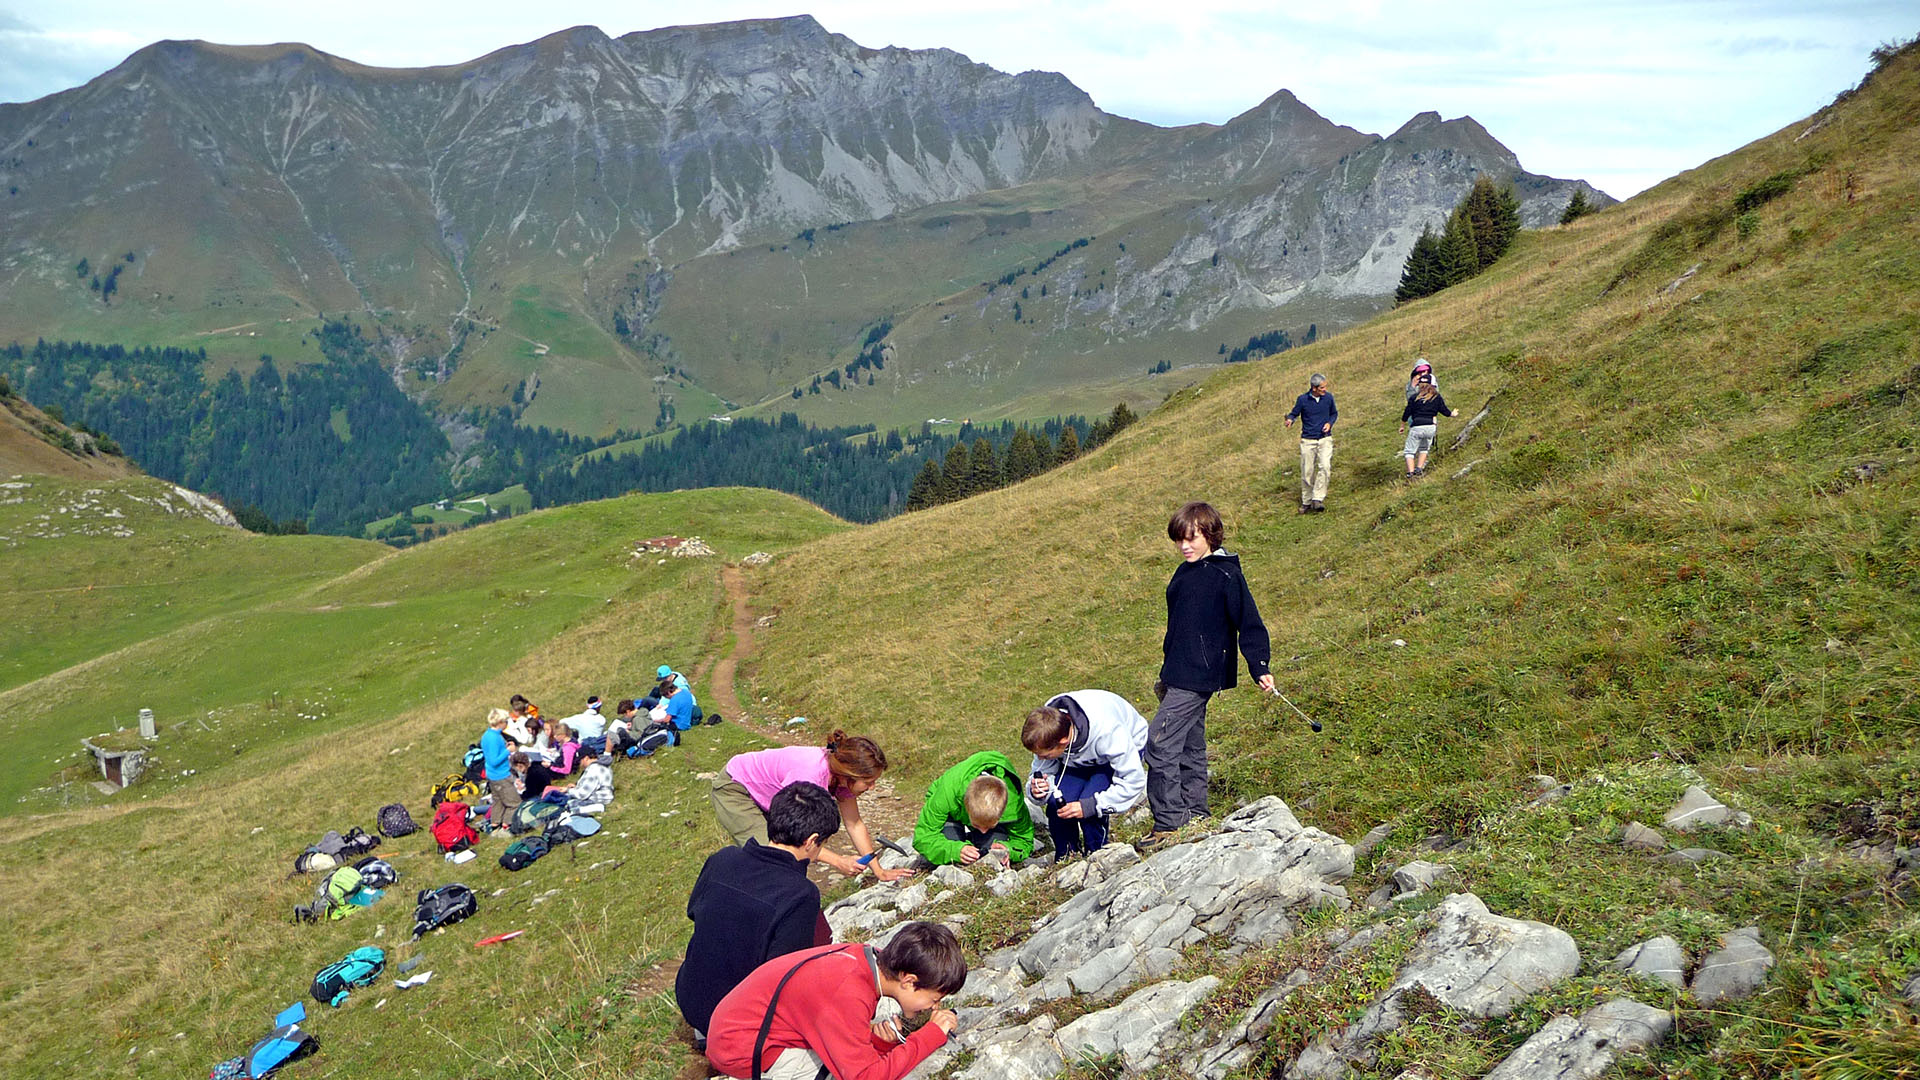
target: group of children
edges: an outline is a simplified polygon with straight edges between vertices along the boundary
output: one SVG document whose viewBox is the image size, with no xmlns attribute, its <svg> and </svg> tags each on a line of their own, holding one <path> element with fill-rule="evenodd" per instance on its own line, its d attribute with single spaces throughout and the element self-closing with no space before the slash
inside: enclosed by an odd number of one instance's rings
<svg viewBox="0 0 1920 1080">
<path fill-rule="evenodd" d="M 912 867 L 881 868 L 858 802 L 888 768 L 885 754 L 873 740 L 835 730 L 824 746 L 783 747 L 735 755 L 715 777 L 710 794 L 717 820 L 736 845 L 709 856 L 693 888 L 687 910 L 695 928 L 674 986 L 680 1009 L 713 1066 L 726 1076 L 800 1080 L 829 1076 L 896 1080 L 941 1046 L 954 1029 L 955 1016 L 938 1003 L 964 985 L 967 967 L 957 936 L 946 926 L 919 921 L 902 926 L 883 948 L 833 943 L 807 865 L 817 860 L 850 877 L 871 871 L 883 882 L 913 874 Z M 1094 688 L 1055 695 L 1026 715 L 1020 741 L 1034 756 L 1025 778 L 998 751 L 975 752 L 934 780 L 915 826 L 913 846 L 925 865 L 1022 862 L 1034 852 L 1036 816 L 1046 821 L 1057 861 L 1098 851 L 1108 840 L 1110 818 L 1146 798 L 1154 819 L 1141 847 L 1156 848 L 1182 826 L 1209 815 L 1205 720 L 1211 695 L 1236 685 L 1240 653 L 1263 691 L 1274 692 L 1269 638 L 1236 556 L 1223 550 L 1224 524 L 1212 506 L 1193 501 L 1171 517 L 1166 531 L 1182 557 L 1166 590 L 1167 625 L 1157 689 L 1161 704 L 1150 722 L 1119 694 Z M 931 1014 L 911 1035 L 898 1024 L 872 1022 L 880 996 L 893 997 L 905 1017 Z M 852 857 L 824 849 L 843 826 L 853 844 Z"/>
<path fill-rule="evenodd" d="M 583 711 L 549 725 L 525 695 L 513 694 L 507 709 L 491 709 L 480 743 L 482 773 L 490 799 L 489 820 L 496 827 L 504 826 L 522 801 L 539 800 L 606 803 L 611 796 L 611 763 L 614 755 L 647 756 L 663 746 L 678 742 L 679 734 L 705 718 L 684 675 L 663 664 L 656 671 L 658 683 L 648 696 L 618 701 L 612 722 L 602 716 L 603 701 L 597 694 L 589 697 Z M 575 783 L 561 784 L 560 779 L 578 776 Z"/>
<path fill-rule="evenodd" d="M 1323 373 L 1311 374 L 1307 393 L 1300 394 L 1282 424 L 1289 429 L 1296 419 L 1301 422 L 1300 514 L 1323 512 L 1331 471 L 1334 426 L 1338 421 L 1338 408 Z M 1437 437 L 1437 416 L 1457 417 L 1459 413 L 1439 395 L 1438 380 L 1429 361 L 1420 357 L 1409 374 L 1400 428 L 1405 437 L 1402 452 L 1409 481 L 1425 475 L 1426 466 Z"/>
</svg>

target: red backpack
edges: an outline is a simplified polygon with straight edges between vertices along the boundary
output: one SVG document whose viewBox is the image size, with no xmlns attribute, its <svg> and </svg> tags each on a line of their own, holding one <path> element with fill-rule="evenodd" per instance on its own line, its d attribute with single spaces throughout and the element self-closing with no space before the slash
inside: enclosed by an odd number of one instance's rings
<svg viewBox="0 0 1920 1080">
<path fill-rule="evenodd" d="M 467 822 L 469 807 L 463 802 L 443 802 L 436 808 L 434 820 L 429 830 L 444 852 L 457 852 L 467 848 L 477 841 L 477 835 Z"/>
</svg>

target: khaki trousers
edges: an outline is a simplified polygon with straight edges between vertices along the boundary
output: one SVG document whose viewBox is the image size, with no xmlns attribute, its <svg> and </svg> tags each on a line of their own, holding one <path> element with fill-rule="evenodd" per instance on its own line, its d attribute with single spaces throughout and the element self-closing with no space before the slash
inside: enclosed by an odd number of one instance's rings
<svg viewBox="0 0 1920 1080">
<path fill-rule="evenodd" d="M 1312 502 L 1323 502 L 1326 496 L 1331 473 L 1333 441 L 1330 435 L 1315 439 L 1302 438 L 1300 442 L 1301 477 L 1301 504 L 1306 505 Z"/>
<path fill-rule="evenodd" d="M 712 783 L 710 798 L 719 824 L 736 844 L 743 844 L 750 836 L 763 846 L 769 843 L 767 817 L 745 787 L 722 771 Z"/>
</svg>

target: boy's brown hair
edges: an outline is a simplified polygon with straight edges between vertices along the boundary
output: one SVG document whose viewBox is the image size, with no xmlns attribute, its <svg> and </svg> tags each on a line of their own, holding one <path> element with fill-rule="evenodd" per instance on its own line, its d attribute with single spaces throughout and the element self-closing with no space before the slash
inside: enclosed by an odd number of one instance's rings
<svg viewBox="0 0 1920 1080">
<path fill-rule="evenodd" d="M 1208 503 L 1201 501 L 1187 502 L 1169 521 L 1167 530 L 1169 539 L 1178 542 L 1197 532 L 1207 540 L 1210 549 L 1219 550 L 1224 542 L 1224 523 L 1216 510 Z"/>
<path fill-rule="evenodd" d="M 971 823 L 980 831 L 989 831 L 1000 821 L 1008 802 L 1007 786 L 999 777 L 983 773 L 972 780 L 966 789 L 963 803 L 965 811 Z"/>
<path fill-rule="evenodd" d="M 509 760 L 510 766 L 525 766 L 530 765 L 530 758 L 525 752 L 515 752 L 510 755 Z"/>
<path fill-rule="evenodd" d="M 1049 706 L 1042 706 L 1029 713 L 1023 725 L 1021 740 L 1024 747 L 1035 753 L 1055 748 L 1062 740 L 1071 736 L 1072 726 L 1070 717 L 1062 710 Z"/>
<path fill-rule="evenodd" d="M 915 974 L 919 988 L 939 990 L 943 995 L 958 992 L 966 981 L 968 967 L 956 935 L 945 925 L 928 922 L 912 922 L 901 928 L 877 956 L 878 965 L 890 977 L 896 979 L 907 974 Z"/>
</svg>

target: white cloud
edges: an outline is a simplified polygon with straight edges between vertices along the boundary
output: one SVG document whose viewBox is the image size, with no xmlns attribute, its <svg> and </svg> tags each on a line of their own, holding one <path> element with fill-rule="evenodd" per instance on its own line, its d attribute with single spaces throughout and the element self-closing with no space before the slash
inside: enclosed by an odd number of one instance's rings
<svg viewBox="0 0 1920 1080">
<path fill-rule="evenodd" d="M 1419 111 L 1474 115 L 1536 172 L 1586 177 L 1621 196 L 1803 117 L 1860 77 L 1873 44 L 1913 32 L 1911 3 L 1886 0 L 1624 0 L 1553 6 L 1513 2 L 1463 7 L 1397 0 L 1331 5 L 1293 0 L 1055 0 L 975 0 L 963 9 L 883 0 L 818 0 L 805 6 L 828 28 L 867 46 L 947 47 L 1004 70 L 1059 70 L 1109 111 L 1159 124 L 1223 122 L 1285 87 L 1334 122 L 1385 134 Z M 88 4 L 34 0 L 0 13 L 0 100 L 25 100 L 84 82 L 151 40 L 186 37 L 240 43 L 298 40 L 363 63 L 396 67 L 456 63 L 578 23 L 593 23 L 612 35 L 690 20 L 687 5 L 659 0 L 588 0 L 557 10 L 493 0 L 400 4 L 345 0 L 324 6 L 236 5 L 216 0 L 97 0 Z M 716 21 L 784 14 L 761 0 L 705 0 L 694 19 Z"/>
</svg>

